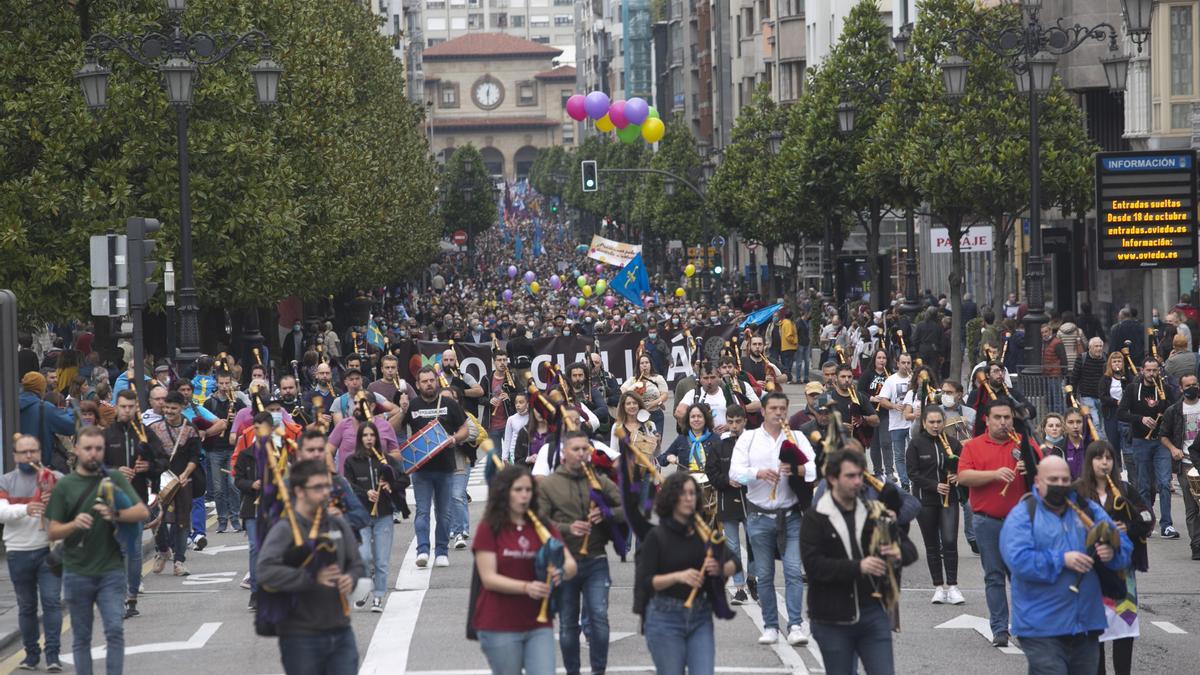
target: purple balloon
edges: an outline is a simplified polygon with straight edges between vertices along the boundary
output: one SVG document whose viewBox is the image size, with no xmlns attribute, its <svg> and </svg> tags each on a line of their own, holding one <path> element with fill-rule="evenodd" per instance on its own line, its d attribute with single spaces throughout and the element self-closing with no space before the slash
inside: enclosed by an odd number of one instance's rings
<svg viewBox="0 0 1200 675">
<path fill-rule="evenodd" d="M 581 93 L 570 96 L 566 104 L 566 111 L 569 117 L 577 121 L 581 121 L 587 117 L 585 106 L 585 98 Z"/>
<path fill-rule="evenodd" d="M 557 275 L 553 275 L 550 279 L 550 285 L 552 289 L 557 291 L 561 288 L 562 284 L 560 277 Z"/>
<path fill-rule="evenodd" d="M 610 102 L 610 98 L 604 93 L 597 90 L 586 95 L 585 100 L 585 111 L 588 117 L 594 120 L 600 119 L 609 112 Z"/>
<path fill-rule="evenodd" d="M 524 279 L 527 284 L 530 284 L 534 282 L 536 278 L 535 272 L 531 271 L 527 271 L 524 275 Z"/>
<path fill-rule="evenodd" d="M 511 265 L 507 269 L 507 274 L 510 279 L 515 277 L 519 271 L 515 266 Z"/>
<path fill-rule="evenodd" d="M 610 105 L 608 113 L 610 120 L 617 129 L 624 129 L 630 124 L 625 114 L 626 101 L 622 100 L 618 100 Z"/>
<path fill-rule="evenodd" d="M 603 274 L 604 270 L 604 264 L 602 263 L 598 263 L 595 267 L 595 272 L 598 276 L 599 275 Z"/>
<path fill-rule="evenodd" d="M 625 118 L 629 124 L 640 125 L 646 120 L 649 114 L 649 104 L 643 99 L 638 97 L 634 97 L 625 102 L 623 113 Z"/>
<path fill-rule="evenodd" d="M 503 300 L 506 302 L 511 302 L 513 294 L 512 289 L 505 289 L 502 294 Z"/>
</svg>

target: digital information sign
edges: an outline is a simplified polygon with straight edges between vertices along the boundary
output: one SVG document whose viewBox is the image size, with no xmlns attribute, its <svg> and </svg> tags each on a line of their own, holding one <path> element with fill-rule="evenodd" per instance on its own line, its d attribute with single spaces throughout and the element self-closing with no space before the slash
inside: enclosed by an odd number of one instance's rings
<svg viewBox="0 0 1200 675">
<path fill-rule="evenodd" d="M 1096 161 L 1096 183 L 1099 268 L 1105 270 L 1171 268 L 1188 268 L 1197 266 L 1197 172 L 1195 151 L 1185 149 L 1176 151 L 1145 151 L 1098 153 Z"/>
</svg>

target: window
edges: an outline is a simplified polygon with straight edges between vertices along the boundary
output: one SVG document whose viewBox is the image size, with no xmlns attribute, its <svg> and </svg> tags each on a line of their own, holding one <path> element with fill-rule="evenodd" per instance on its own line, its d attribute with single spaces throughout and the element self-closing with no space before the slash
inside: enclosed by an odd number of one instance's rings
<svg viewBox="0 0 1200 675">
<path fill-rule="evenodd" d="M 388 0 L 378 0 L 378 14 L 386 14 L 388 10 Z"/>
<path fill-rule="evenodd" d="M 1196 36 L 1193 29 L 1192 18 L 1192 8 L 1188 6 L 1170 6 L 1169 48 L 1170 56 L 1170 96 L 1189 96 L 1193 94 L 1194 63 Z"/>
<path fill-rule="evenodd" d="M 439 86 L 440 91 L 439 102 L 439 107 L 444 109 L 449 108 L 459 108 L 459 89 L 457 83 L 441 83 Z"/>
<path fill-rule="evenodd" d="M 533 7 L 545 7 L 549 6 L 549 0 L 528 0 L 528 6 Z"/>
<path fill-rule="evenodd" d="M 462 7 L 466 5 L 466 0 L 450 0 L 450 5 L 453 7 Z"/>
<path fill-rule="evenodd" d="M 426 4 L 426 9 L 431 10 L 439 10 L 445 8 L 445 0 L 428 0 Z"/>
<path fill-rule="evenodd" d="M 450 24 L 451 30 L 466 30 L 467 23 L 466 21 L 466 17 L 451 17 Z"/>
<path fill-rule="evenodd" d="M 447 23 L 445 17 L 430 17 L 427 22 L 427 30 L 432 31 L 445 31 Z"/>
<path fill-rule="evenodd" d="M 492 28 L 508 28 L 508 14 L 500 12 L 502 13 L 495 13 L 491 14 Z"/>
<path fill-rule="evenodd" d="M 400 15 L 392 15 L 393 22 L 392 25 L 392 35 L 394 40 L 393 49 L 402 49 L 402 41 L 403 33 L 400 24 Z"/>
<path fill-rule="evenodd" d="M 619 89 L 624 90 L 626 86 L 625 83 L 625 72 L 623 69 L 619 74 Z"/>
<path fill-rule="evenodd" d="M 573 6 L 575 0 L 553 0 L 553 6 Z"/>
<path fill-rule="evenodd" d="M 1191 129 L 1191 104 L 1186 103 L 1182 104 L 1171 104 L 1171 127 L 1175 129 Z"/>
<path fill-rule="evenodd" d="M 530 27 L 548 27 L 550 24 L 550 19 L 549 15 L 534 15 L 530 17 L 529 23 Z"/>
<path fill-rule="evenodd" d="M 804 14 L 804 0 L 783 0 L 780 9 L 781 17 L 798 16 Z"/>
<path fill-rule="evenodd" d="M 516 28 L 520 28 L 525 26 L 525 22 L 526 16 L 519 14 L 514 14 L 510 18 L 511 27 Z"/>
<path fill-rule="evenodd" d="M 784 62 L 780 64 L 780 89 L 779 97 L 781 101 L 791 101 L 799 98 L 802 92 L 802 84 L 804 72 L 804 63 L 799 61 L 793 62 Z"/>
<path fill-rule="evenodd" d="M 572 121 L 571 122 L 563 123 L 561 133 L 563 143 L 574 143 L 574 129 L 575 125 Z"/>
<path fill-rule="evenodd" d="M 540 44 L 546 45 L 550 44 L 550 36 L 534 36 L 531 41 L 535 43 Z"/>
<path fill-rule="evenodd" d="M 468 7 L 473 8 L 478 8 L 483 7 L 482 0 L 468 0 Z"/>
<path fill-rule="evenodd" d="M 433 47 L 437 45 L 445 42 L 447 40 L 444 38 L 429 38 L 427 41 L 427 47 Z"/>
<path fill-rule="evenodd" d="M 485 24 L 483 13 L 470 13 L 467 18 L 468 24 L 468 28 L 472 30 L 478 30 L 484 28 Z"/>
<path fill-rule="evenodd" d="M 564 89 L 560 91 L 561 105 L 564 109 L 566 105 L 568 100 L 575 92 L 571 89 Z"/>
<path fill-rule="evenodd" d="M 518 95 L 517 106 L 533 106 L 537 104 L 537 81 L 529 80 L 517 82 L 517 91 Z"/>
<path fill-rule="evenodd" d="M 568 26 L 573 25 L 573 15 L 554 15 L 554 26 Z"/>
</svg>

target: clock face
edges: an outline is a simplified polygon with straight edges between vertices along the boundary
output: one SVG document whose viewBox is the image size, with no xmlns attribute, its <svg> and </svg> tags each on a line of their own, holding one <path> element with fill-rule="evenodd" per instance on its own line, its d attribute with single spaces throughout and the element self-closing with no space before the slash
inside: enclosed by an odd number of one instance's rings
<svg viewBox="0 0 1200 675">
<path fill-rule="evenodd" d="M 475 84 L 473 91 L 473 97 L 477 105 L 481 108 L 488 109 L 492 109 L 500 105 L 503 99 L 504 92 L 499 82 L 489 78 L 485 78 Z"/>
</svg>

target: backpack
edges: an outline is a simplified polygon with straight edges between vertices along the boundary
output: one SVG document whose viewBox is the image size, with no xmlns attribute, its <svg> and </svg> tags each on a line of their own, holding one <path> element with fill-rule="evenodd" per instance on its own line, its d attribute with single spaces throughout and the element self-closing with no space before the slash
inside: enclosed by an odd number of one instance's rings
<svg viewBox="0 0 1200 675">
<path fill-rule="evenodd" d="M 1099 578 L 1101 594 L 1107 598 L 1118 601 L 1126 599 L 1128 591 L 1125 572 L 1112 570 L 1102 563 L 1094 559 L 1095 564 L 1092 569 Z M 1031 493 L 1027 493 L 1020 499 L 1025 505 L 1032 525 L 1034 521 L 1036 512 L 1036 501 Z M 1078 492 L 1073 490 L 1068 499 L 1078 502 L 1079 498 Z"/>
</svg>

